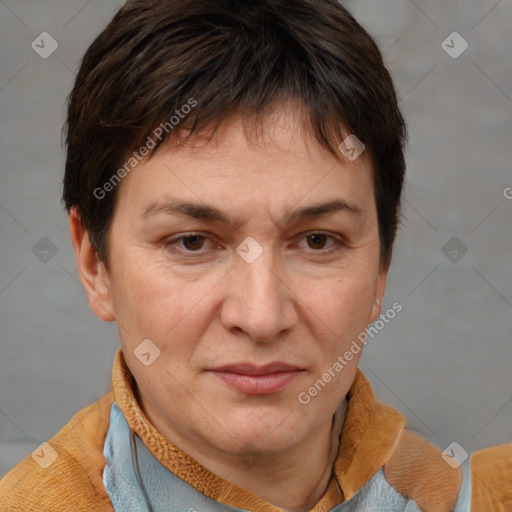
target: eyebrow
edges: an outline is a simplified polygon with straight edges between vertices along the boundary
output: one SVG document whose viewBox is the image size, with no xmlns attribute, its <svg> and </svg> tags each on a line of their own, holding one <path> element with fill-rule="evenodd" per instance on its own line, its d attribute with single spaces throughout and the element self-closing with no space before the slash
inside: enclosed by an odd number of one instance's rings
<svg viewBox="0 0 512 512">
<path fill-rule="evenodd" d="M 183 215 L 209 222 L 218 222 L 229 226 L 234 229 L 238 228 L 243 224 L 240 221 L 236 222 L 232 221 L 228 214 L 215 207 L 210 205 L 185 201 L 179 201 L 168 200 L 164 201 L 155 201 L 149 204 L 139 216 L 144 219 L 161 214 L 174 215 Z M 321 216 L 340 211 L 349 213 L 359 218 L 359 220 L 364 220 L 366 216 L 361 208 L 357 205 L 343 199 L 337 199 L 326 202 L 298 208 L 287 213 L 283 218 L 284 222 L 288 224 Z"/>
</svg>

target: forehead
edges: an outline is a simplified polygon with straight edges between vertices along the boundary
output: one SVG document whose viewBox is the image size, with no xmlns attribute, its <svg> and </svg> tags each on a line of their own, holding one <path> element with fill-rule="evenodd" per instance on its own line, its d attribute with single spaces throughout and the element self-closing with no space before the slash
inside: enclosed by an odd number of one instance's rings
<svg viewBox="0 0 512 512">
<path fill-rule="evenodd" d="M 373 206 L 374 191 L 370 155 L 363 153 L 354 161 L 335 157 L 316 140 L 308 128 L 303 111 L 292 106 L 276 110 L 262 119 L 247 118 L 232 116 L 225 120 L 212 135 L 207 131 L 195 135 L 179 148 L 172 142 L 160 147 L 158 151 L 140 163 L 123 183 L 120 201 L 129 203 L 139 216 L 144 217 L 157 213 L 172 212 L 166 205 L 184 200 L 188 203 L 203 204 L 203 217 L 220 217 L 222 212 L 237 209 L 247 211 L 265 208 L 274 210 L 276 215 L 281 215 L 280 204 L 289 211 L 293 206 L 302 207 L 302 212 L 296 211 L 297 215 L 307 216 L 306 208 L 330 202 L 364 218 L 367 210 Z M 215 211 L 206 211 L 212 204 L 216 205 Z"/>
</svg>

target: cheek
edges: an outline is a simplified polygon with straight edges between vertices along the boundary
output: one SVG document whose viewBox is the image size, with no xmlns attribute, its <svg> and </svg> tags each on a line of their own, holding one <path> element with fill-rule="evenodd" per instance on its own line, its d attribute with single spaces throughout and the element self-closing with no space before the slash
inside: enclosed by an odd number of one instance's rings
<svg viewBox="0 0 512 512">
<path fill-rule="evenodd" d="M 373 302 L 375 283 L 366 277 L 358 274 L 345 274 L 341 277 L 319 280 L 302 280 L 298 283 L 297 290 L 304 290 L 298 295 L 305 308 L 305 314 L 322 329 L 326 331 L 326 335 L 332 337 L 333 333 L 339 339 L 345 340 L 367 327 L 369 316 Z"/>
<path fill-rule="evenodd" d="M 184 336 L 191 339 L 201 331 L 201 318 L 206 318 L 204 307 L 207 301 L 203 299 L 210 283 L 205 280 L 180 277 L 171 269 L 149 262 L 145 265 L 142 258 L 125 258 L 118 262 L 115 275 L 112 281 L 113 300 L 116 318 L 119 324 L 125 327 L 123 341 L 134 343 L 140 342 L 140 338 L 150 338 L 163 348 L 163 341 Z"/>
</svg>

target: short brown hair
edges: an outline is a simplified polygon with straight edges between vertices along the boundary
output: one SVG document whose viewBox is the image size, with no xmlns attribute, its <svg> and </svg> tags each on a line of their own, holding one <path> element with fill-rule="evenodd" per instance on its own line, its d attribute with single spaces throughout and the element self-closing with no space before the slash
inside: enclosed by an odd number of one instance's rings
<svg viewBox="0 0 512 512">
<path fill-rule="evenodd" d="M 113 185 L 102 198 L 97 191 L 114 178 L 123 176 L 121 168 L 131 153 L 147 143 L 154 133 L 163 133 L 148 151 L 150 155 L 173 135 L 170 118 L 193 99 L 195 106 L 179 124 L 190 130 L 190 137 L 212 123 L 217 127 L 228 114 L 239 112 L 245 115 L 265 113 L 271 106 L 291 99 L 298 100 L 305 107 L 312 132 L 319 143 L 340 159 L 339 147 L 345 129 L 356 135 L 365 145 L 371 156 L 374 178 L 382 265 L 389 264 L 399 219 L 405 168 L 404 152 L 407 136 L 405 123 L 398 106 L 395 89 L 375 41 L 336 0 L 131 0 L 125 4 L 87 50 L 68 101 L 68 115 L 65 130 L 67 153 L 63 192 L 63 199 L 68 213 L 75 205 L 99 258 L 107 265 L 107 238 L 119 190 Z M 159 126 L 171 129 L 157 131 Z"/>
</svg>

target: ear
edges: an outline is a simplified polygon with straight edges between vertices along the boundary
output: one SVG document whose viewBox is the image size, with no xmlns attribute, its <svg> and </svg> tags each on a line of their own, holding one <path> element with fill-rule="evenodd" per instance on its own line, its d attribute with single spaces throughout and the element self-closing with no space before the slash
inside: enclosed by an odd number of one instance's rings
<svg viewBox="0 0 512 512">
<path fill-rule="evenodd" d="M 386 287 L 387 277 L 389 267 L 379 269 L 376 289 L 375 291 L 374 302 L 371 309 L 368 324 L 373 323 L 379 316 L 381 312 L 382 308 L 382 302 Z"/>
<path fill-rule="evenodd" d="M 87 232 L 84 228 L 76 206 L 70 212 L 69 218 L 71 237 L 76 259 L 77 266 L 81 281 L 88 296 L 90 308 L 97 317 L 105 321 L 110 322 L 115 320 L 112 305 L 110 283 L 107 272 L 103 263 L 99 259 L 96 252 L 92 246 Z"/>
</svg>

